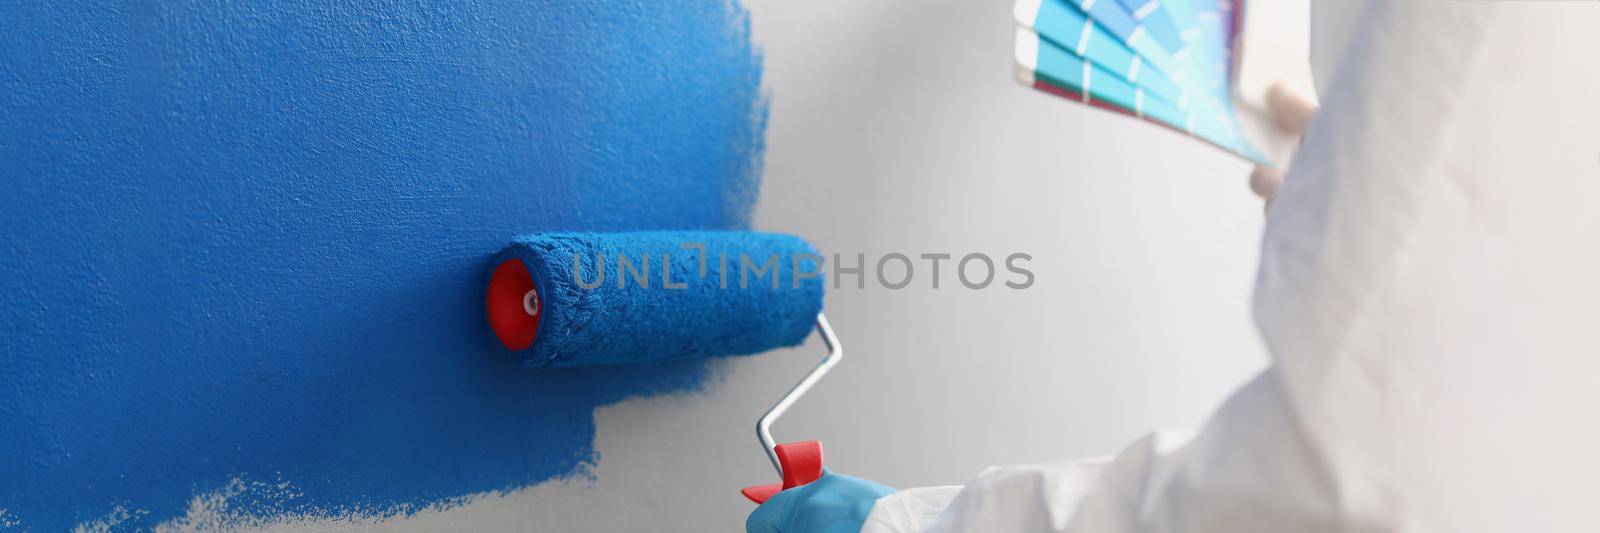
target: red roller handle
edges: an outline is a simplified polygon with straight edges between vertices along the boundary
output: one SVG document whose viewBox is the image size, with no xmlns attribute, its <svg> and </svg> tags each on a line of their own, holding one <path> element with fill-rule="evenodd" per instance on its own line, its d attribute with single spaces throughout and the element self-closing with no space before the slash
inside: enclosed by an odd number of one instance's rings
<svg viewBox="0 0 1600 533">
<path fill-rule="evenodd" d="M 823 464 L 822 447 L 819 441 L 812 440 L 777 445 L 774 449 L 779 461 L 782 472 L 782 483 L 747 487 L 741 490 L 742 494 L 754 503 L 761 504 L 780 491 L 804 485 L 816 480 L 823 474 Z"/>
</svg>

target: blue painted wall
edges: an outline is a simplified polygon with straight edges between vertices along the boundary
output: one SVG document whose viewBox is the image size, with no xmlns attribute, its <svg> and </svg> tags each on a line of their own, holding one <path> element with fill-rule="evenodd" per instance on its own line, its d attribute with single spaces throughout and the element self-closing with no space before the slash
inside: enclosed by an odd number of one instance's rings
<svg viewBox="0 0 1600 533">
<path fill-rule="evenodd" d="M 492 356 L 483 324 L 480 289 L 489 256 L 515 234 L 534 231 L 738 227 L 746 224 L 758 181 L 765 111 L 759 95 L 760 61 L 749 45 L 745 15 L 724 2 L 451 1 L 429 6 L 357 0 L 348 2 L 80 4 L 65 7 L 13 2 L 0 20 L 0 507 L 24 527 L 51 531 L 125 507 L 147 526 L 179 514 L 190 498 L 237 480 L 292 483 L 296 498 L 255 503 L 263 513 L 375 509 L 524 486 L 574 471 L 592 456 L 592 408 L 630 396 L 694 387 L 706 376 L 702 362 L 553 372 L 516 370 Z"/>
</svg>

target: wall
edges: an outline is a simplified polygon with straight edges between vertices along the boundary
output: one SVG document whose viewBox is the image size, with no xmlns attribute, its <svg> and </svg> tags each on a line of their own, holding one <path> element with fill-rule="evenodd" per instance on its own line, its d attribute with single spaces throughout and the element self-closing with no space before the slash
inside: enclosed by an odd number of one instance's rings
<svg viewBox="0 0 1600 533">
<path fill-rule="evenodd" d="M 756 224 L 806 234 L 826 252 L 991 253 L 1030 252 L 1038 282 L 1028 290 L 966 290 L 947 276 L 941 288 L 834 290 L 826 304 L 852 356 L 785 427 L 787 436 L 822 435 L 838 468 L 900 486 L 953 483 L 995 464 L 1058 461 L 1111 452 L 1154 428 L 1196 428 L 1231 388 L 1266 363 L 1248 310 L 1263 207 L 1245 186 L 1250 166 L 1186 137 L 1024 88 L 1012 80 L 1010 6 L 959 1 L 801 4 L 751 1 L 756 38 L 765 48 L 768 85 L 774 88 L 765 183 Z"/>
<path fill-rule="evenodd" d="M 279 107 L 303 112 L 296 128 L 272 129 L 249 117 L 226 123 L 241 134 L 208 141 L 207 123 L 178 123 L 168 107 L 144 112 L 163 126 L 147 135 L 188 156 L 155 168 L 190 185 L 152 187 L 137 174 L 76 185 L 67 169 L 19 184 L 33 195 L 4 201 L 5 227 L 49 230 L 6 241 L 5 278 L 7 371 L 0 416 L 31 428 L 3 442 L 8 465 L 48 460 L 60 433 L 91 443 L 49 464 L 74 476 L 55 484 L 41 468 L 26 479 L 80 498 L 70 521 L 116 523 L 115 506 L 164 509 L 136 520 L 188 528 L 221 523 L 291 529 L 736 531 L 750 508 L 736 489 L 773 478 L 752 433 L 755 418 L 821 355 L 818 346 L 685 367 L 522 374 L 479 359 L 471 285 L 483 259 L 509 231 L 737 225 L 747 181 L 700 183 L 707 176 L 747 177 L 754 95 L 725 89 L 755 83 L 752 60 L 716 5 L 685 14 L 628 4 L 620 21 L 607 9 L 554 5 L 533 12 L 473 3 L 476 12 L 397 15 L 388 31 L 347 20 L 307 34 L 370 29 L 374 59 L 395 35 L 431 34 L 384 60 L 322 64 L 315 45 L 296 53 L 240 50 L 248 58 L 289 56 L 272 68 L 318 68 L 302 77 L 377 96 L 335 104 L 298 97 L 307 87 L 280 87 Z M 902 486 L 958 482 L 986 465 L 1059 460 L 1110 452 L 1153 427 L 1195 427 L 1226 392 L 1264 362 L 1247 314 L 1262 209 L 1245 188 L 1246 165 L 1174 134 L 1024 89 L 1011 81 L 1009 5 L 965 0 L 857 2 L 746 1 L 771 101 L 756 228 L 802 233 L 828 253 L 1030 252 L 1038 282 L 1029 290 L 940 288 L 832 290 L 827 309 L 850 355 L 773 430 L 780 440 L 822 439 L 832 468 Z M 54 525 L 59 509 L 39 499 L 9 507 L 19 519 Z M 146 476 L 90 494 L 80 487 L 104 468 Z M 89 131 L 92 117 L 30 120 L 31 131 L 61 121 L 69 133 Z M 616 72 L 642 80 L 668 80 L 672 91 L 644 91 Z M 251 102 L 238 100 L 213 116 L 243 116 Z M 241 28 L 212 39 L 222 47 L 253 33 Z M 6 501 L 26 492 L 20 483 L 0 481 Z M 146 147 L 123 157 L 174 161 Z M 446 35 L 467 35 L 474 46 L 451 50 Z M 217 105 L 216 97 L 192 93 L 186 105 Z M 73 308 L 39 294 L 85 297 Z M 80 228 L 112 239 L 86 239 L 60 228 Z M 42 197 L 57 208 L 29 208 Z"/>
<path fill-rule="evenodd" d="M 38 531 L 64 530 L 76 524 L 146 527 L 181 518 L 196 497 L 222 501 L 233 514 L 269 516 L 398 512 L 485 491 L 514 489 L 575 472 L 593 458 L 593 408 L 629 397 L 697 388 L 707 376 L 706 362 L 595 370 L 522 372 L 493 357 L 484 325 L 481 290 L 489 257 L 518 232 L 746 226 L 758 179 L 766 107 L 758 98 L 760 70 L 742 10 L 717 1 L 685 6 L 555 1 L 474 1 L 422 6 L 361 1 L 330 5 L 322 2 L 120 5 L 10 5 L 0 35 L 0 157 L 5 194 L 0 194 L 0 338 L 6 359 L 0 378 L 0 502 L 6 524 Z"/>
</svg>

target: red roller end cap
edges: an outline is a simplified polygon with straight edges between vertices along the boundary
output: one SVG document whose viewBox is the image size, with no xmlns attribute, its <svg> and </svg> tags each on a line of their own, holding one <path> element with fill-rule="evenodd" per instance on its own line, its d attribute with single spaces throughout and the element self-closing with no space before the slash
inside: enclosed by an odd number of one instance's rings
<svg viewBox="0 0 1600 533">
<path fill-rule="evenodd" d="M 496 336 L 508 349 L 516 351 L 528 348 L 537 336 L 542 312 L 540 299 L 531 276 L 522 260 L 513 258 L 501 263 L 491 275 L 486 297 L 486 306 L 489 323 Z"/>
</svg>

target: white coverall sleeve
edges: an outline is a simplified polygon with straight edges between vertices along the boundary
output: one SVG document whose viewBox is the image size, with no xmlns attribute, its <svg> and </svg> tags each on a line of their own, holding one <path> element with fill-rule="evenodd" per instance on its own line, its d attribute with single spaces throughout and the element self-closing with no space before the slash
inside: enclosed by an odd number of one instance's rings
<svg viewBox="0 0 1600 533">
<path fill-rule="evenodd" d="M 1111 460 L 991 469 L 963 486 L 905 490 L 879 500 L 863 529 L 867 533 L 984 531 L 1153 532 L 1415 532 L 1600 531 L 1600 323 L 1600 62 L 1591 57 L 1600 46 L 1600 4 L 1589 2 L 1450 2 L 1377 0 L 1318 4 L 1314 11 L 1313 62 L 1322 107 L 1268 216 L 1254 303 L 1255 319 L 1272 358 L 1271 366 L 1230 397 L 1192 440 L 1158 435 L 1139 441 Z"/>
</svg>

